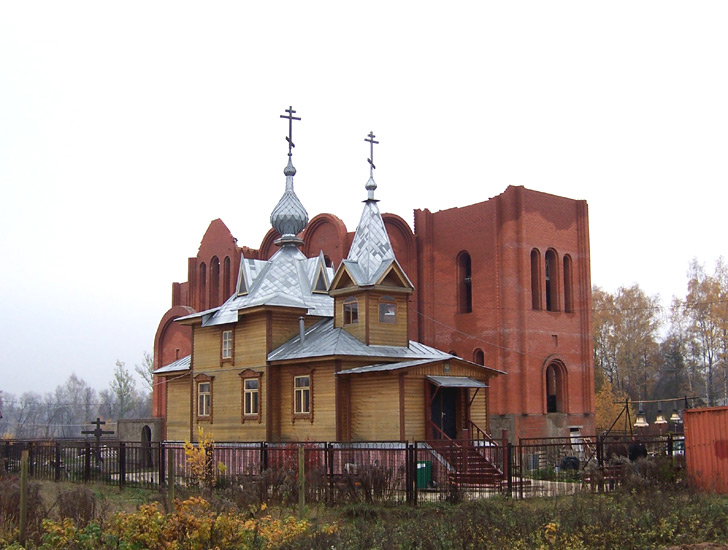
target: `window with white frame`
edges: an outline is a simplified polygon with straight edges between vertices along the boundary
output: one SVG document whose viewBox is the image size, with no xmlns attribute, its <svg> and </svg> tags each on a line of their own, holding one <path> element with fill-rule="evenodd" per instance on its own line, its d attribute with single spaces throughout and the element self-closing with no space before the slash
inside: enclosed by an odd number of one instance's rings
<svg viewBox="0 0 728 550">
<path fill-rule="evenodd" d="M 248 378 L 243 381 L 244 385 L 243 390 L 243 398 L 244 416 L 257 416 L 259 413 L 259 387 L 260 383 L 258 378 Z"/>
<path fill-rule="evenodd" d="M 224 330 L 222 333 L 222 351 L 221 356 L 223 360 L 227 360 L 232 359 L 233 351 L 233 330 Z"/>
<path fill-rule="evenodd" d="M 294 376 L 294 414 L 299 415 L 310 414 L 311 410 L 311 398 L 310 400 L 311 380 L 310 375 Z"/>
<path fill-rule="evenodd" d="M 211 382 L 200 382 L 198 385 L 198 417 L 209 417 L 211 412 Z"/>
</svg>

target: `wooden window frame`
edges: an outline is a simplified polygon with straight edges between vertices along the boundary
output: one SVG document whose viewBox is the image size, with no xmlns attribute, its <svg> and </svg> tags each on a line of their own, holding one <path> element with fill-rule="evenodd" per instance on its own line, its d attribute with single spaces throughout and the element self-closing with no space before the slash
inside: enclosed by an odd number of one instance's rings
<svg viewBox="0 0 728 550">
<path fill-rule="evenodd" d="M 195 377 L 195 410 L 197 421 L 204 421 L 212 423 L 213 417 L 213 377 L 203 374 L 201 374 Z M 200 409 L 200 399 L 201 395 L 200 388 L 202 384 L 209 384 L 209 392 L 206 392 L 209 396 L 208 414 L 201 414 Z"/>
<path fill-rule="evenodd" d="M 349 325 L 358 324 L 359 317 L 358 298 L 350 296 L 344 299 L 343 306 L 343 325 Z"/>
<path fill-rule="evenodd" d="M 314 415 L 314 382 L 313 369 L 299 368 L 301 369 L 296 369 L 292 372 L 291 389 L 291 408 L 292 424 L 297 420 L 307 420 L 313 423 Z M 309 408 L 308 412 L 296 412 L 296 396 L 297 392 L 296 385 L 296 380 L 303 377 L 308 377 L 309 382 L 308 389 L 308 402 Z"/>
<path fill-rule="evenodd" d="M 226 362 L 232 362 L 234 355 L 234 329 L 224 329 L 221 334 L 221 361 Z M 230 334 L 229 347 L 229 355 L 225 355 L 226 349 L 226 334 Z"/>
<path fill-rule="evenodd" d="M 378 317 L 379 323 L 384 324 L 397 324 L 397 312 L 398 306 L 396 301 L 390 296 L 382 296 L 378 302 Z M 384 310 L 388 305 L 394 313 L 389 319 Z"/>
<path fill-rule="evenodd" d="M 250 422 L 255 422 L 260 423 L 262 416 L 261 412 L 262 408 L 262 383 L 263 373 L 254 371 L 250 369 L 246 369 L 238 375 L 241 377 L 241 423 Z M 256 413 L 246 414 L 246 386 L 245 388 L 246 381 L 256 379 L 258 383 L 258 387 L 256 392 L 258 397 L 257 405 L 258 405 Z"/>
</svg>

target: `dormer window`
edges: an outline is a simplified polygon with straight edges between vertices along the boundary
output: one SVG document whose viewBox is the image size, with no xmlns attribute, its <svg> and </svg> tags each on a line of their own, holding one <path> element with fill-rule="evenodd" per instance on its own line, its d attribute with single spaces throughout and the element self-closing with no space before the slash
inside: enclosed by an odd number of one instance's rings
<svg viewBox="0 0 728 550">
<path fill-rule="evenodd" d="M 358 300 L 353 297 L 349 297 L 344 300 L 343 308 L 344 325 L 357 324 L 358 322 Z"/>
<path fill-rule="evenodd" d="M 389 296 L 383 296 L 379 301 L 379 323 L 395 324 L 396 322 L 397 305 L 393 298 Z"/>
</svg>

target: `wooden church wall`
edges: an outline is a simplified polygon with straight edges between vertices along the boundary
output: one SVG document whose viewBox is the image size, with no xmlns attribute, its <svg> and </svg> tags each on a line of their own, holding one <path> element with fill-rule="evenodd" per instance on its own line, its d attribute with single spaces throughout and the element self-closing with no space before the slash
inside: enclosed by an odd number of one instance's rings
<svg viewBox="0 0 728 550">
<path fill-rule="evenodd" d="M 175 378 L 175 374 L 169 377 L 166 387 L 168 392 L 167 399 L 166 421 L 167 439 L 174 441 L 183 441 L 190 438 L 190 422 L 192 413 L 191 408 L 193 402 L 190 395 L 190 377 Z"/>
<path fill-rule="evenodd" d="M 352 376 L 350 384 L 351 398 L 351 441 L 384 440 L 400 440 L 399 411 L 399 384 L 397 375 L 378 376 Z"/>
</svg>

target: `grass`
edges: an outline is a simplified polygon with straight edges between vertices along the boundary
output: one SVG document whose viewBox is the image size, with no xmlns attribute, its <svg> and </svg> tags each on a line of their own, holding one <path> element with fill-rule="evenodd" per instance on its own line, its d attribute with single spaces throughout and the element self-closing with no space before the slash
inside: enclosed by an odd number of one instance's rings
<svg viewBox="0 0 728 550">
<path fill-rule="evenodd" d="M 672 485 L 634 485 L 606 494 L 586 493 L 560 497 L 517 500 L 501 497 L 463 502 L 458 504 L 426 503 L 413 507 L 402 505 L 392 507 L 365 503 L 330 508 L 319 506 L 308 509 L 307 516 L 311 529 L 287 538 L 275 548 L 295 550 L 338 550 L 366 548 L 377 549 L 484 549 L 488 548 L 586 550 L 665 548 L 671 546 L 728 541 L 728 497 L 698 493 Z M 158 491 L 128 488 L 123 490 L 103 485 L 43 482 L 35 484 L 37 515 L 53 518 L 69 518 L 78 529 L 96 532 L 111 524 L 115 514 L 122 513 L 133 519 L 141 505 L 160 502 L 159 510 L 164 513 L 163 496 Z M 206 494 L 213 517 L 238 513 L 242 523 L 254 515 L 246 495 L 236 495 L 231 491 Z M 0 503 L 5 503 L 6 509 L 0 509 L 0 541 L 12 548 L 14 518 L 11 500 L 4 499 L 14 491 L 13 479 L 0 479 Z M 179 548 L 197 548 L 191 541 L 206 549 L 204 536 L 212 536 L 201 531 L 181 542 Z M 296 513 L 293 507 L 273 507 L 264 513 L 283 520 Z M 36 532 L 27 548 L 53 549 L 60 546 L 41 545 L 40 533 Z M 65 548 L 85 548 L 80 542 L 66 543 Z M 241 543 L 230 548 L 263 548 Z M 39 521 L 34 521 L 34 529 L 42 529 Z M 336 525 L 335 529 L 318 528 L 325 525 Z"/>
</svg>

